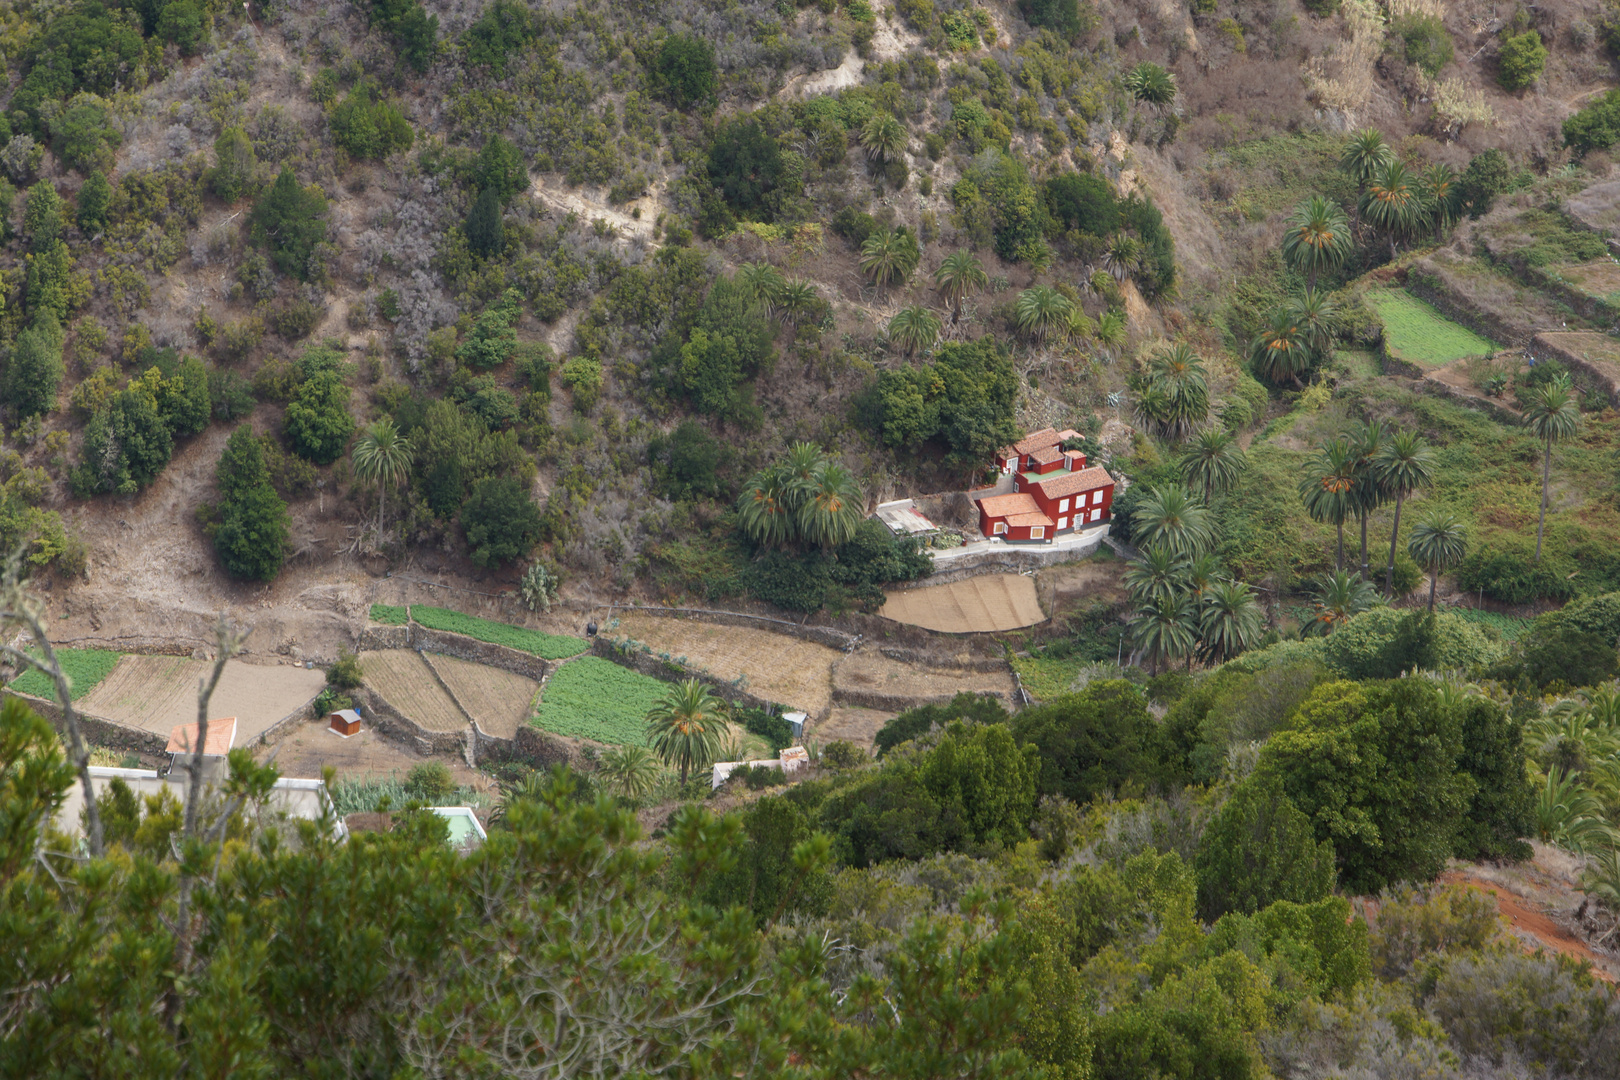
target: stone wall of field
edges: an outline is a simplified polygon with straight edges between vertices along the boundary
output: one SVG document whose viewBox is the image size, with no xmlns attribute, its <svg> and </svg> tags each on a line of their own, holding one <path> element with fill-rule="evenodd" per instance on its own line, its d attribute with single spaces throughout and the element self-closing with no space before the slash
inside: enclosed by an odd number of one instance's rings
<svg viewBox="0 0 1620 1080">
<path fill-rule="evenodd" d="M 81 731 L 86 743 L 118 751 L 164 756 L 168 737 L 110 720 L 81 713 L 76 711 Z M 66 727 L 60 706 L 57 702 L 5 689 L 3 695 L 23 702 L 50 722 L 66 738 Z"/>
<path fill-rule="evenodd" d="M 714 695 L 741 707 L 769 710 L 773 704 L 749 692 L 705 673 L 661 658 L 639 648 L 623 649 L 610 640 L 599 637 L 593 640 L 591 654 L 636 672 L 665 682 L 678 683 L 694 677 L 705 683 Z"/>
<path fill-rule="evenodd" d="M 430 629 L 412 621 L 405 626 L 369 626 L 361 633 L 360 642 L 362 651 L 377 651 L 408 648 L 438 653 L 509 671 L 541 682 L 555 667 L 555 663 L 518 649 L 481 641 L 464 635 Z"/>
<path fill-rule="evenodd" d="M 743 628 L 762 629 L 795 637 L 812 643 L 843 650 L 852 647 L 858 640 L 858 636 L 829 626 L 807 625 L 784 619 L 702 609 L 626 606 L 621 605 L 611 608 L 612 612 L 633 612 L 634 614 L 703 621 Z"/>
</svg>

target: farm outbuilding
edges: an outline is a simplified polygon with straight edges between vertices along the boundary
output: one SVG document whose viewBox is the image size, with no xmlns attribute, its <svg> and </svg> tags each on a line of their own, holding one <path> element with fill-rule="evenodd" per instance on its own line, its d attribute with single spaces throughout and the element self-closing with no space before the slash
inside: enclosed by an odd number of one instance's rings
<svg viewBox="0 0 1620 1080">
<path fill-rule="evenodd" d="M 361 729 L 361 718 L 358 711 L 352 708 L 335 711 L 329 714 L 328 719 L 330 729 L 341 735 L 348 736 L 358 734 Z"/>
</svg>

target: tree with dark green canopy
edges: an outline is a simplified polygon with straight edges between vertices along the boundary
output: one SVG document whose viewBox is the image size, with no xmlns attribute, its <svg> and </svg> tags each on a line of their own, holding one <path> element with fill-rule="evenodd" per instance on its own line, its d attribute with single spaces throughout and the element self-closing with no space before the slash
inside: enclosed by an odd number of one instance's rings
<svg viewBox="0 0 1620 1080">
<path fill-rule="evenodd" d="M 250 219 L 254 242 L 269 251 L 276 266 L 283 272 L 304 280 L 309 280 L 312 256 L 317 245 L 326 240 L 327 201 L 318 188 L 301 186 L 290 167 L 284 167 L 274 183 L 255 203 Z"/>
<path fill-rule="evenodd" d="M 499 133 L 494 133 L 486 142 L 479 155 L 476 171 L 478 183 L 481 190 L 493 190 L 503 205 L 528 186 L 528 175 L 521 151 Z"/>
<path fill-rule="evenodd" d="M 285 431 L 291 448 L 302 457 L 321 465 L 329 464 L 343 454 L 356 425 L 349 410 L 350 391 L 336 371 L 316 371 L 301 382 L 295 397 L 286 408 Z"/>
<path fill-rule="evenodd" d="M 1109 235 L 1118 229 L 1120 222 L 1118 202 L 1109 183 L 1096 175 L 1067 172 L 1046 181 L 1044 191 L 1048 208 L 1054 220 L 1061 223 L 1063 228 L 1100 237 Z"/>
<path fill-rule="evenodd" d="M 504 249 L 505 243 L 500 197 L 495 188 L 485 188 L 475 200 L 464 224 L 464 231 L 470 249 L 477 255 L 487 258 L 498 254 Z"/>
<path fill-rule="evenodd" d="M 484 479 L 477 484 L 461 509 L 461 518 L 472 560 L 478 566 L 487 568 L 523 557 L 532 549 L 540 534 L 541 516 L 524 483 L 510 476 Z"/>
<path fill-rule="evenodd" d="M 717 87 L 717 67 L 713 48 L 705 39 L 689 34 L 672 34 L 664 39 L 653 62 L 654 71 L 670 104 L 679 109 L 711 99 Z"/>
<path fill-rule="evenodd" d="M 252 142 L 241 127 L 226 127 L 216 139 L 214 146 L 216 164 L 209 172 L 209 181 L 216 195 L 229 204 L 248 193 L 258 163 Z"/>
<path fill-rule="evenodd" d="M 99 232 L 105 228 L 112 191 L 104 173 L 96 169 L 89 176 L 78 193 L 76 220 L 80 230 L 88 236 Z"/>
<path fill-rule="evenodd" d="M 1200 841 L 1196 859 L 1199 917 L 1211 924 L 1230 911 L 1250 915 L 1280 900 L 1307 905 L 1331 894 L 1336 878 L 1333 844 L 1315 839 L 1310 821 L 1284 794 L 1280 780 L 1274 775 L 1254 775 L 1238 785 L 1207 828 Z"/>
<path fill-rule="evenodd" d="M 6 401 L 15 409 L 19 420 L 53 411 L 64 372 L 63 353 L 64 334 L 53 312 L 47 310 L 40 313 L 31 327 L 18 335 L 10 360 L 5 369 L 4 387 Z"/>
<path fill-rule="evenodd" d="M 777 141 L 753 117 L 743 117 L 722 125 L 717 133 L 708 158 L 709 179 L 731 205 L 745 212 L 754 212 L 764 208 L 766 198 L 782 179 L 783 165 Z"/>
<path fill-rule="evenodd" d="M 218 523 L 214 526 L 213 542 L 222 562 L 233 576 L 254 580 L 271 580 L 284 563 L 290 519 L 285 504 L 272 486 L 263 457 L 262 441 L 245 423 L 232 433 L 215 473 L 221 497 Z"/>
</svg>

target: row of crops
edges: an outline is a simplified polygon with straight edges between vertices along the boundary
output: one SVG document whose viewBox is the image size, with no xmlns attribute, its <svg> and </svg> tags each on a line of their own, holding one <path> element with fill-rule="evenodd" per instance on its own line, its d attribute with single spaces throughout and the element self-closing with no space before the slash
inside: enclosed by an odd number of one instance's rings
<svg viewBox="0 0 1620 1080">
<path fill-rule="evenodd" d="M 446 608 L 423 605 L 398 606 L 373 604 L 370 611 L 370 621 L 385 625 L 405 625 L 410 619 L 429 629 L 460 634 L 488 643 L 516 649 L 549 660 L 560 660 L 579 655 L 589 646 L 583 639 L 565 635 L 555 635 L 472 616 Z"/>
</svg>

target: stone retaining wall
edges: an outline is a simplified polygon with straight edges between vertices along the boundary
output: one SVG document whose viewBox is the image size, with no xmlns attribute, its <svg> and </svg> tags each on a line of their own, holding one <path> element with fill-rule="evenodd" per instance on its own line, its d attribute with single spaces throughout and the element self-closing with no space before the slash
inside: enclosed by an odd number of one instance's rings
<svg viewBox="0 0 1620 1080">
<path fill-rule="evenodd" d="M 360 649 L 374 651 L 409 648 L 437 653 L 509 671 L 540 682 L 555 668 L 555 663 L 518 649 L 481 641 L 461 634 L 432 630 L 412 621 L 403 627 L 387 626 L 367 627 L 360 637 Z"/>
<path fill-rule="evenodd" d="M 713 623 L 784 634 L 814 643 L 846 651 L 858 640 L 858 636 L 832 627 L 802 624 L 783 619 L 700 609 L 626 606 L 616 605 L 610 608 L 610 613 L 627 612 L 636 614 Z"/>
<path fill-rule="evenodd" d="M 920 697 L 886 694 L 878 692 L 834 687 L 832 694 L 833 705 L 853 706 L 888 712 L 900 712 L 920 706 L 931 704 L 947 704 L 957 695 L 949 694 Z M 1005 701 L 1005 697 L 1000 691 L 976 691 L 979 696 L 988 696 Z"/>
<path fill-rule="evenodd" d="M 78 712 L 79 725 L 87 743 L 120 751 L 164 755 L 167 747 L 167 737 L 102 718 Z M 61 710 L 57 702 L 6 689 L 3 696 L 22 701 L 45 718 L 65 737 L 66 732 Z"/>
<path fill-rule="evenodd" d="M 462 753 L 466 744 L 467 734 L 465 730 L 453 732 L 434 732 L 424 728 L 405 716 L 371 687 L 361 687 L 352 691 L 353 698 L 362 708 L 362 720 L 380 734 L 397 742 L 401 742 L 425 756 L 435 753 Z"/>
<path fill-rule="evenodd" d="M 936 571 L 928 577 L 891 588 L 909 589 L 948 584 L 969 578 L 994 573 L 1021 573 L 1026 570 L 1080 560 L 1090 556 L 1103 544 L 1107 532 L 1100 531 L 1087 544 L 1062 548 L 1048 548 L 1040 546 L 1002 548 L 960 556 L 943 563 L 936 559 Z"/>
<path fill-rule="evenodd" d="M 362 631 L 359 641 L 360 651 L 380 651 L 410 648 L 410 625 L 403 626 L 369 626 Z"/>
<path fill-rule="evenodd" d="M 1522 424 L 1522 417 L 1504 404 L 1500 404 L 1493 400 L 1469 394 L 1458 388 L 1434 379 L 1421 378 L 1412 380 L 1413 389 L 1434 396 L 1443 397 L 1462 405 L 1488 414 L 1499 423 L 1515 427 Z"/>
<path fill-rule="evenodd" d="M 926 667 L 981 673 L 1008 671 L 1011 665 L 1002 657 L 984 657 L 962 660 L 917 650 L 885 646 L 879 648 L 880 655 L 898 662 Z"/>
<path fill-rule="evenodd" d="M 1526 356 L 1539 361 L 1555 359 L 1569 367 L 1572 382 L 1582 391 L 1595 391 L 1606 396 L 1616 407 L 1620 407 L 1620 380 L 1615 379 L 1613 371 L 1592 363 L 1580 355 L 1562 347 L 1542 334 L 1537 334 L 1524 350 Z"/>
</svg>

